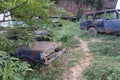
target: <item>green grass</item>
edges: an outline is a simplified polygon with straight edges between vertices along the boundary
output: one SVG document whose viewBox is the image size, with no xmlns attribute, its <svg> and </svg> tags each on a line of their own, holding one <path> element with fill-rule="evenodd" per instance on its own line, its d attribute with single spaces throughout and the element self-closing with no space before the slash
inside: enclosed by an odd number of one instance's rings
<svg viewBox="0 0 120 80">
<path fill-rule="evenodd" d="M 78 63 L 81 58 L 85 56 L 84 55 L 83 51 L 79 50 L 72 52 L 71 54 L 69 53 L 71 56 L 71 60 L 68 61 L 68 66 L 70 66 L 71 67 L 76 65 L 76 63 Z"/>
<path fill-rule="evenodd" d="M 102 41 L 100 42 L 91 42 L 89 41 L 89 47 L 94 56 L 94 59 L 92 63 L 89 68 L 85 71 L 85 76 L 87 79 L 88 80 L 118 80 L 120 79 L 119 75 L 120 77 L 120 68 L 119 70 L 120 64 L 120 47 L 119 49 L 120 45 L 120 37 L 115 35 L 111 35 L 101 34 L 96 37 L 94 38 L 99 39 Z M 92 38 L 87 38 L 90 40 Z M 87 39 L 86 41 L 88 41 Z"/>
</svg>

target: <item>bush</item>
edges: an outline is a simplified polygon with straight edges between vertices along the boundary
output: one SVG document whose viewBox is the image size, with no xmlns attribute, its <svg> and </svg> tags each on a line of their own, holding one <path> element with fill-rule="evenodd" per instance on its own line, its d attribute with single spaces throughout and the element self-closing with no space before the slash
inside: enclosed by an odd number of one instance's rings
<svg viewBox="0 0 120 80">
<path fill-rule="evenodd" d="M 11 57 L 10 55 L 5 52 L 0 51 L 0 77 L 1 75 L 3 79 L 1 80 L 25 80 L 26 77 L 29 76 L 28 73 L 34 71 L 30 68 L 29 67 L 30 65 L 24 62 L 22 63 L 18 61 L 20 60 L 14 57 Z"/>
<path fill-rule="evenodd" d="M 120 69 L 118 65 L 116 64 L 117 65 L 110 63 L 108 63 L 100 61 L 97 61 L 95 62 L 86 70 L 84 74 L 85 74 L 87 79 L 90 80 L 120 80 Z"/>
</svg>

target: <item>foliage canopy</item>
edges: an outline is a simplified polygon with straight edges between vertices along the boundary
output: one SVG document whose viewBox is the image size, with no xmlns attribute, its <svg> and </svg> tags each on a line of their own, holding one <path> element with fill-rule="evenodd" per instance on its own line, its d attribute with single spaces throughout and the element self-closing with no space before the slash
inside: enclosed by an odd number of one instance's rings
<svg viewBox="0 0 120 80">
<path fill-rule="evenodd" d="M 49 11 L 52 5 L 53 7 L 54 3 L 49 1 L 50 0 L 2 0 L 0 1 L 0 5 L 1 9 L 0 7 L 0 12 L 6 11 L 10 10 L 10 11 L 12 15 L 12 17 L 14 17 L 28 23 L 29 24 L 28 22 L 33 21 L 32 18 L 35 18 L 33 17 L 41 19 L 45 21 L 49 18 Z"/>
</svg>

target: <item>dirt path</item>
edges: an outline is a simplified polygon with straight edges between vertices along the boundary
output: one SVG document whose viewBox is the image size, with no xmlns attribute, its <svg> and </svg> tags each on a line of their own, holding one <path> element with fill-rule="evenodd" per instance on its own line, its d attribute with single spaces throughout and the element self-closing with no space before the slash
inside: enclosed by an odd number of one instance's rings
<svg viewBox="0 0 120 80">
<path fill-rule="evenodd" d="M 82 74 L 86 68 L 90 65 L 93 58 L 92 54 L 91 54 L 89 49 L 88 46 L 87 42 L 83 41 L 81 38 L 75 37 L 79 42 L 81 44 L 79 44 L 81 51 L 82 49 L 85 53 L 85 57 L 81 60 L 74 66 L 69 69 L 69 72 L 66 72 L 62 75 L 64 75 L 64 80 L 87 80 L 82 77 L 84 75 Z"/>
</svg>

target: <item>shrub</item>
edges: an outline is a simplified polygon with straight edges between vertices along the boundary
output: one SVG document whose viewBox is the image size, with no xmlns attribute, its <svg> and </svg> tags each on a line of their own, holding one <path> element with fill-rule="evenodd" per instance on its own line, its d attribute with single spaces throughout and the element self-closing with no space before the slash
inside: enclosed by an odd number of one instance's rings
<svg viewBox="0 0 120 80">
<path fill-rule="evenodd" d="M 12 40 L 8 40 L 6 37 L 2 36 L 0 36 L 0 50 L 5 51 L 9 51 L 9 53 L 14 53 L 14 49 L 15 51 L 14 46 L 14 42 Z"/>
<path fill-rule="evenodd" d="M 21 63 L 20 61 L 19 63 L 19 59 L 12 57 L 8 56 L 10 55 L 5 52 L 0 51 L 0 76 L 4 77 L 3 78 L 3 80 L 25 80 L 26 76 L 28 76 L 28 73 L 33 70 L 32 69 L 28 67 L 31 65 L 24 63 L 26 62 Z"/>
</svg>

